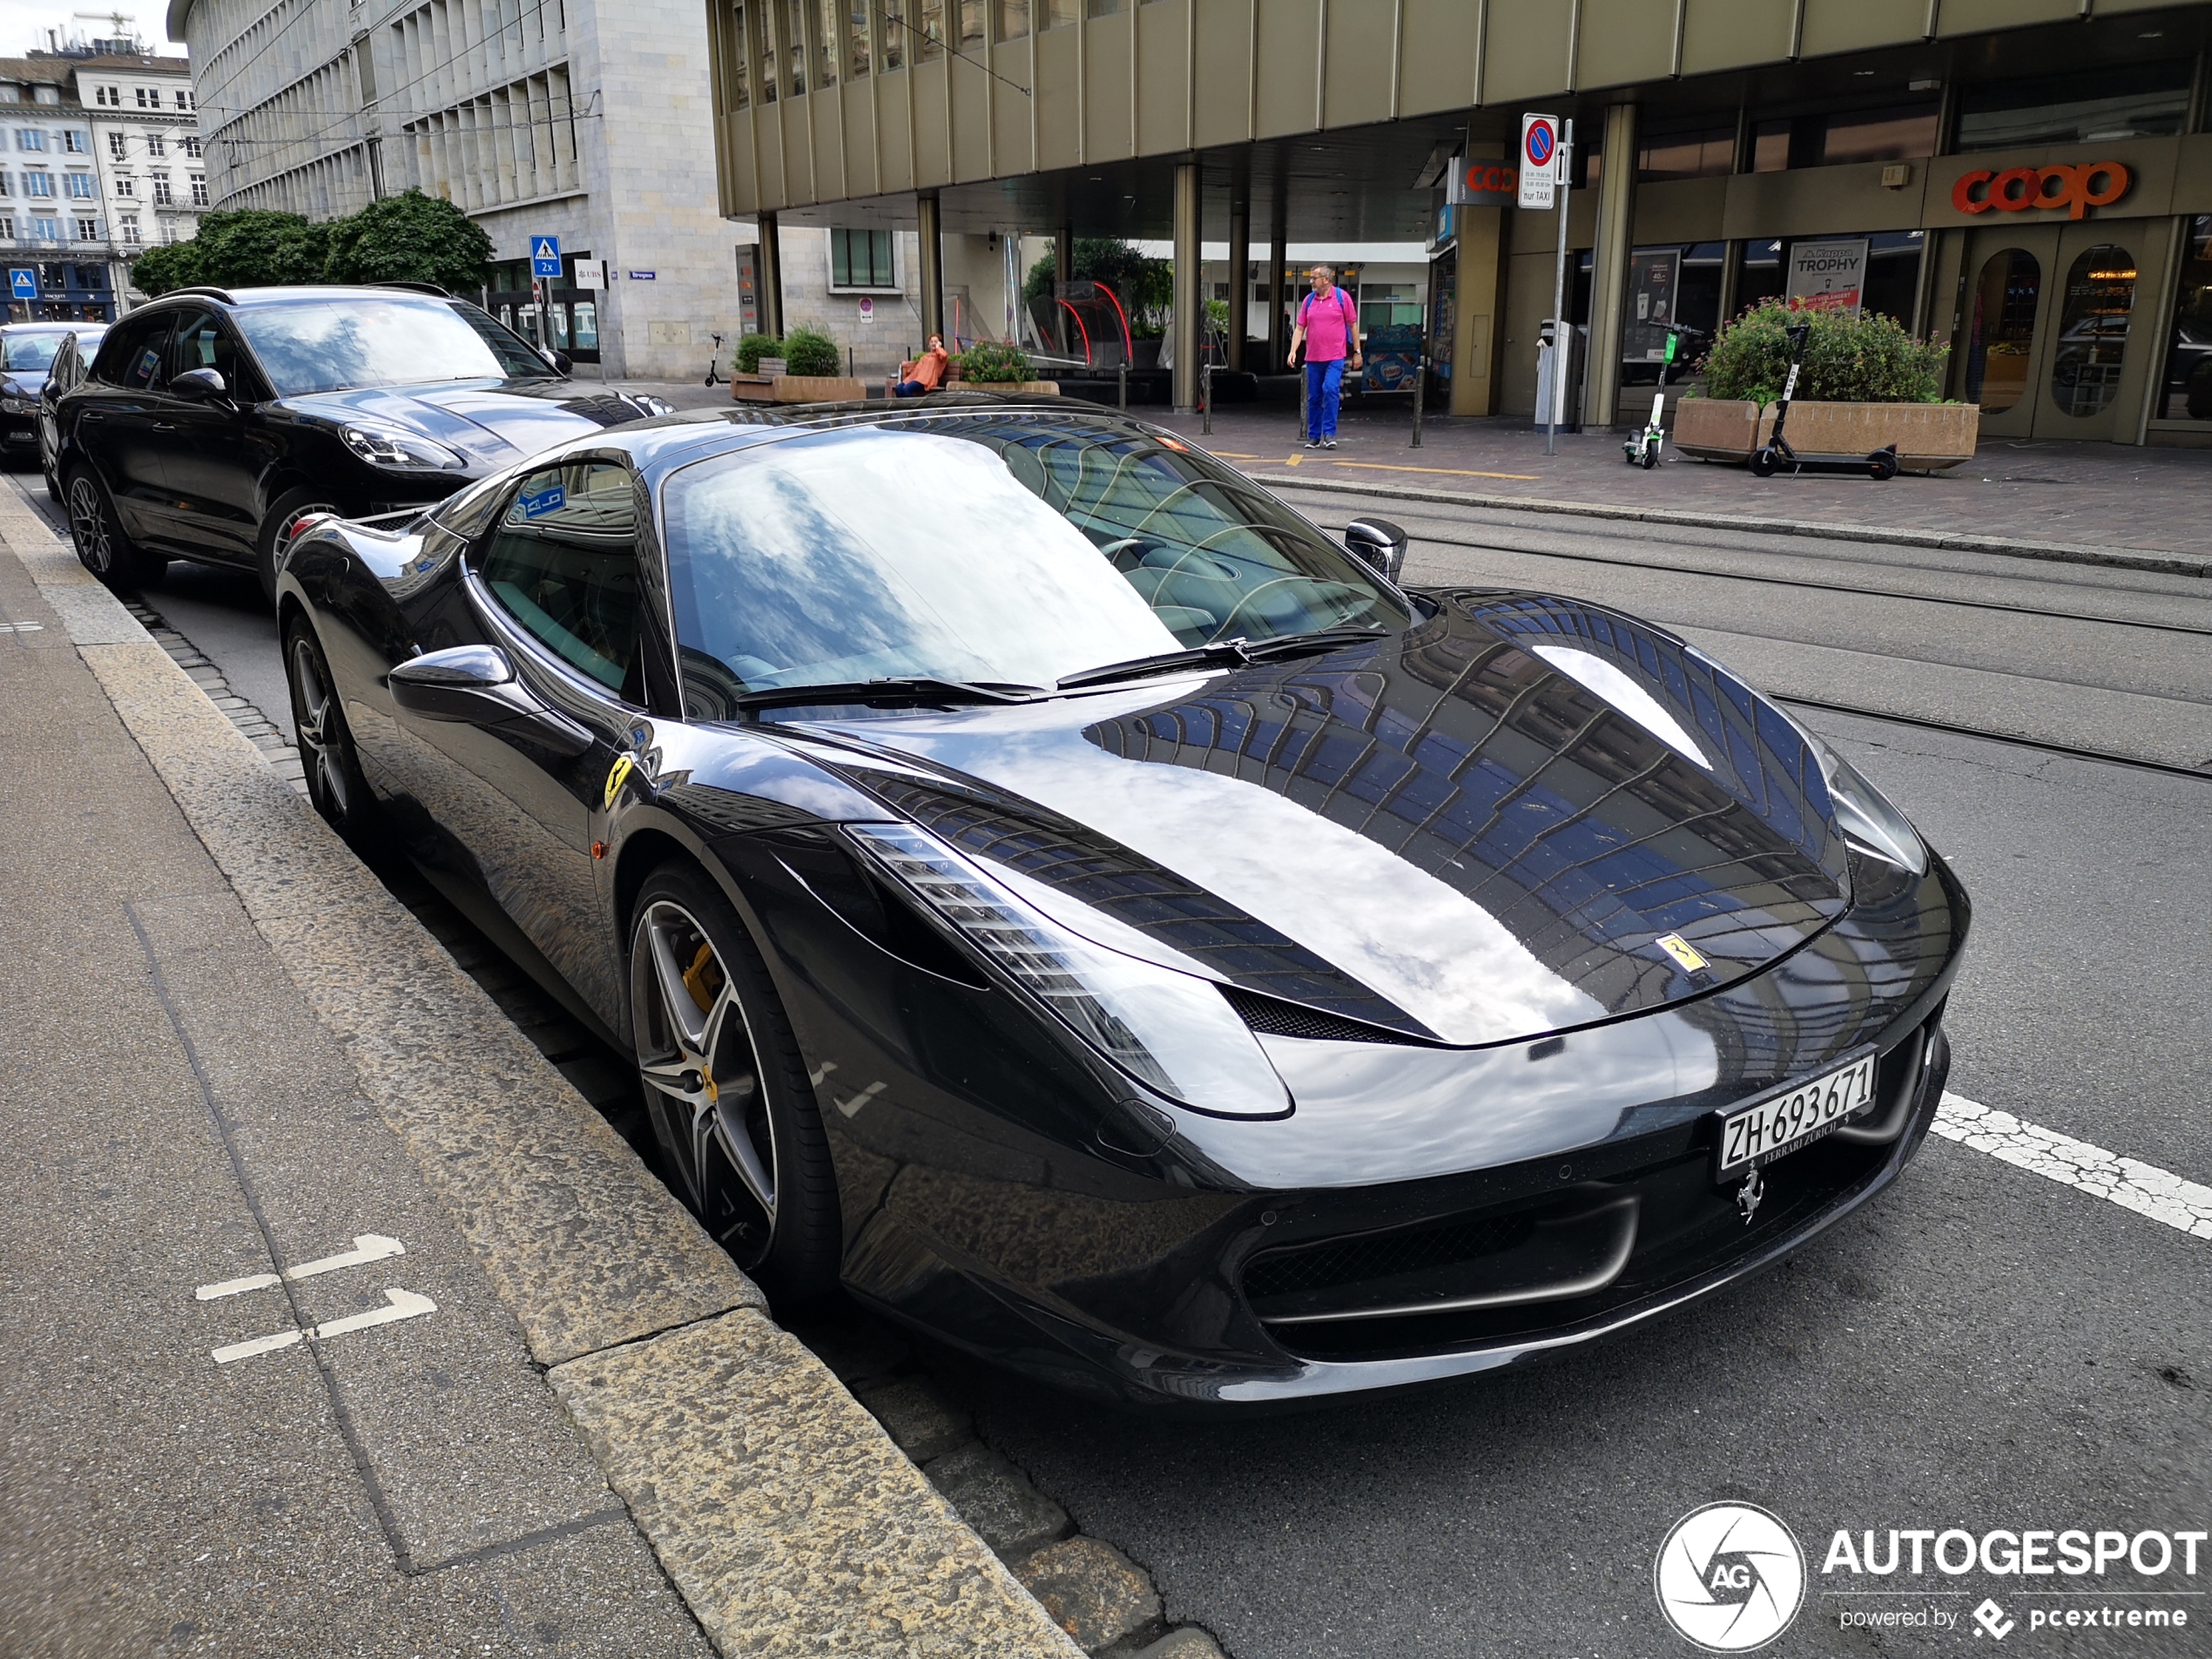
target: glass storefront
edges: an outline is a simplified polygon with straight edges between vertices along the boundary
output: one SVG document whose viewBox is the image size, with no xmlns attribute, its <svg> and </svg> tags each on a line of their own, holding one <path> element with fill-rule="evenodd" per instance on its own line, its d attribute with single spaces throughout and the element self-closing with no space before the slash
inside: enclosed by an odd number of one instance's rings
<svg viewBox="0 0 2212 1659">
<path fill-rule="evenodd" d="M 2042 280 L 2040 263 L 2026 250 L 2010 249 L 1993 254 L 1986 262 L 1977 281 L 1968 340 L 1964 401 L 1979 404 L 1986 414 L 2001 413 L 2014 407 L 2027 393 L 2034 327 Z"/>
<path fill-rule="evenodd" d="M 2212 421 L 2212 215 L 2198 215 L 2188 222 L 2184 257 L 2180 273 L 2161 399 L 2154 412 L 2154 419 Z"/>
<path fill-rule="evenodd" d="M 2085 251 L 2074 260 L 2066 278 L 2053 357 L 2049 393 L 2054 408 L 2067 415 L 2087 416 L 2103 413 L 2117 395 L 2138 278 L 2135 261 L 2127 249 L 2113 244 L 2102 244 Z"/>
</svg>

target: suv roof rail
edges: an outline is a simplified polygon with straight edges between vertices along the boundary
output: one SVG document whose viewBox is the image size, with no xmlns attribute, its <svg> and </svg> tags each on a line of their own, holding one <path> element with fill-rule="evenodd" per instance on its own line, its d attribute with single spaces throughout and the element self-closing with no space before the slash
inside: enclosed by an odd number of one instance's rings
<svg viewBox="0 0 2212 1659">
<path fill-rule="evenodd" d="M 366 285 L 372 287 L 395 289 L 414 292 L 446 299 L 455 299 L 458 297 L 438 285 L 424 282 L 395 280 L 376 282 Z"/>
<path fill-rule="evenodd" d="M 196 295 L 212 297 L 226 304 L 236 304 L 233 297 L 230 293 L 221 288 L 211 286 L 190 286 L 167 290 L 159 299 L 180 295 Z"/>
</svg>

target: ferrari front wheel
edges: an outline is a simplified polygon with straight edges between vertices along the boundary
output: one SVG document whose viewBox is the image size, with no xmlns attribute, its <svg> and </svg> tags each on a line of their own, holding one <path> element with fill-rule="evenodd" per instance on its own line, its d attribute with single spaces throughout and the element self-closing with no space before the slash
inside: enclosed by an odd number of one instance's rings
<svg viewBox="0 0 2212 1659">
<path fill-rule="evenodd" d="M 701 871 L 674 863 L 648 877 L 633 911 L 629 955 L 632 1041 L 651 1118 L 678 1193 L 708 1231 L 779 1304 L 802 1300 L 834 1285 L 840 1241 L 836 1195 L 824 1132 L 803 1060 L 764 964 L 735 911 Z"/>
</svg>

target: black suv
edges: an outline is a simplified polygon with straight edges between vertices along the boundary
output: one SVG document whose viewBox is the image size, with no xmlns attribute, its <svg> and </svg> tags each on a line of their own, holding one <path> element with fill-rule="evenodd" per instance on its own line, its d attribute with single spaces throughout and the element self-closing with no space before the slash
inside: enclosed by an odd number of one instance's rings
<svg viewBox="0 0 2212 1659">
<path fill-rule="evenodd" d="M 254 568 L 273 601 L 277 572 L 298 526 L 316 513 L 368 517 L 441 500 L 475 479 L 588 430 L 666 412 L 659 400 L 575 387 L 563 369 L 477 307 L 435 289 L 395 285 L 361 287 L 183 288 L 129 314 L 111 327 L 81 381 L 56 400 L 55 462 L 79 559 L 106 583 L 126 590 L 156 581 L 172 556 Z"/>
</svg>

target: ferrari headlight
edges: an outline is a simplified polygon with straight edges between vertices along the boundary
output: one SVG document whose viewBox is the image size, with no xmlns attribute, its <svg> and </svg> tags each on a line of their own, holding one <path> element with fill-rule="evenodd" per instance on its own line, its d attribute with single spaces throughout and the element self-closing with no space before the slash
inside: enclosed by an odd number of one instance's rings
<svg viewBox="0 0 2212 1659">
<path fill-rule="evenodd" d="M 954 933 L 1112 1063 L 1162 1093 L 1201 1110 L 1238 1116 L 1278 1116 L 1291 1109 L 1288 1092 L 1244 1023 L 1211 982 L 1095 946 L 1033 911 L 967 859 L 923 831 L 904 825 L 857 825 L 847 832 L 864 852 Z"/>
<path fill-rule="evenodd" d="M 1865 852 L 1917 875 L 1925 874 L 1928 853 L 1923 840 L 1902 812 L 1823 739 L 1809 732 L 1804 733 L 1823 770 L 1834 806 L 1837 822 L 1846 839 Z"/>
<path fill-rule="evenodd" d="M 419 435 L 392 428 L 349 424 L 340 429 L 342 440 L 353 453 L 369 464 L 387 468 L 413 469 L 457 469 L 468 465 L 463 457 L 450 448 Z"/>
</svg>

